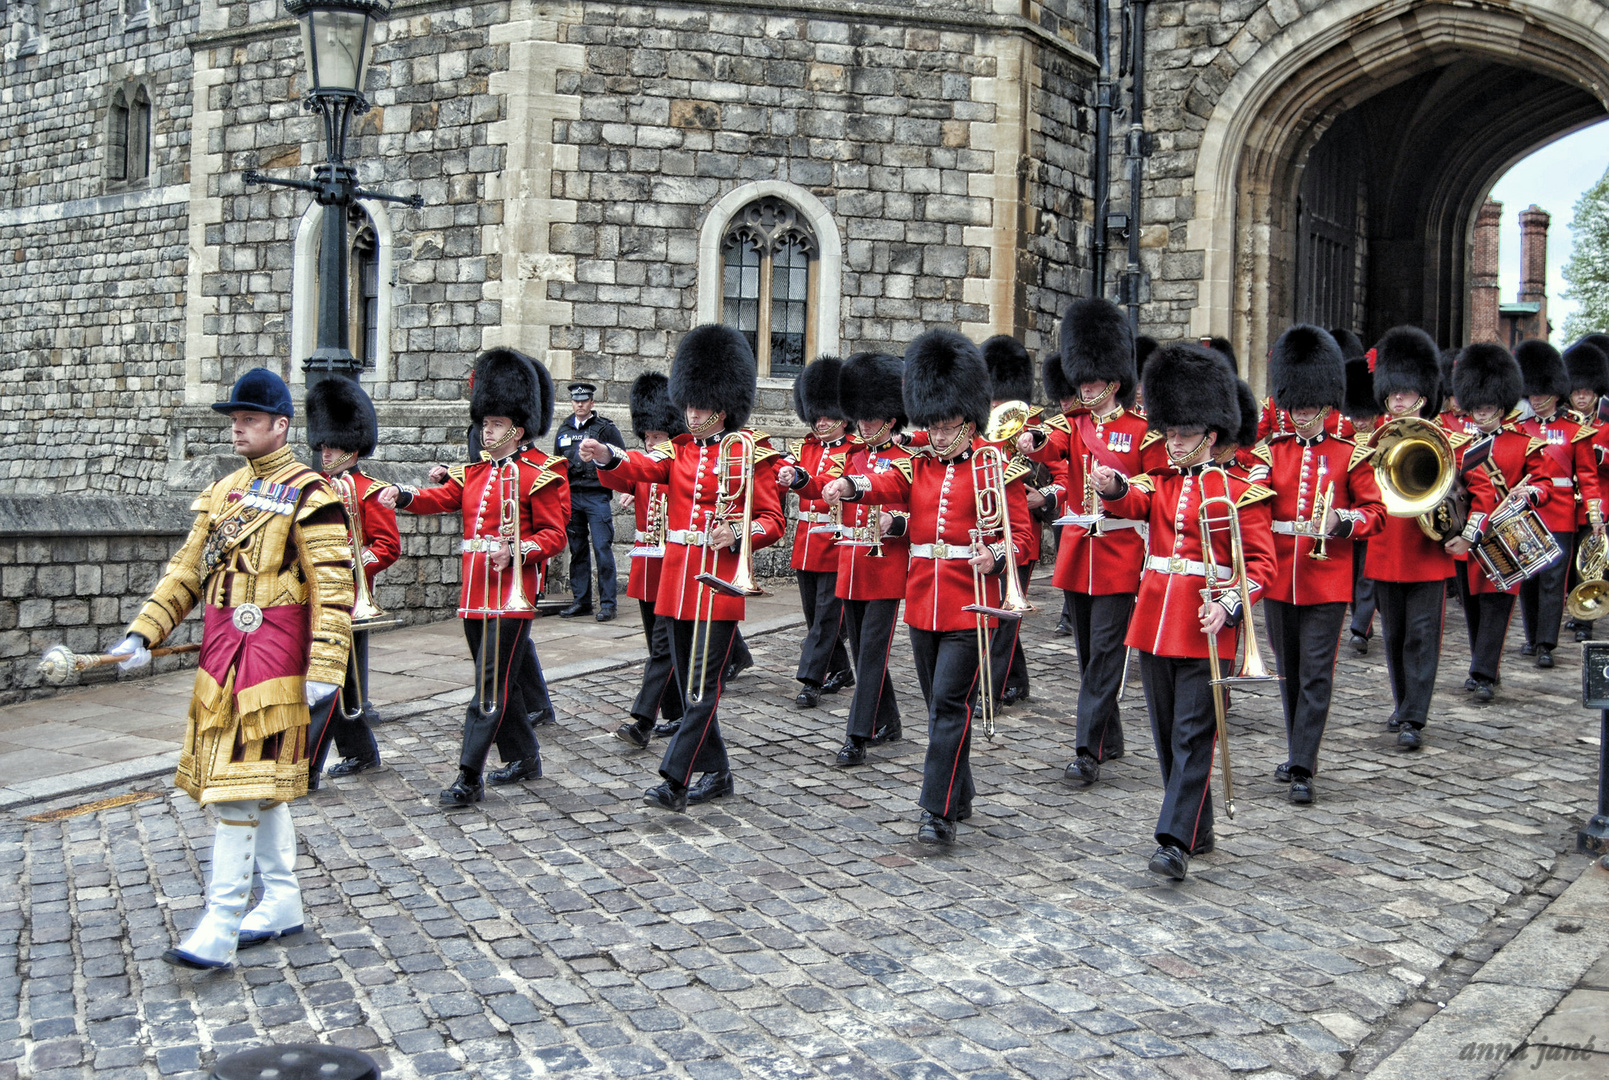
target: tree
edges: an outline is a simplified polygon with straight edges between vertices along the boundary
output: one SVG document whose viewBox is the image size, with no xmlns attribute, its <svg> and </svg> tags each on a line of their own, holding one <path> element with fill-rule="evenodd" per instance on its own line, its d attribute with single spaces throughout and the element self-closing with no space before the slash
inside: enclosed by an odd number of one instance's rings
<svg viewBox="0 0 1609 1080">
<path fill-rule="evenodd" d="M 1565 341 L 1574 341 L 1589 333 L 1609 331 L 1609 170 L 1603 177 L 1583 194 L 1574 207 L 1574 215 L 1570 226 L 1573 239 L 1573 251 L 1561 274 L 1570 286 L 1564 296 L 1578 303 L 1578 309 L 1567 318 L 1564 330 Z"/>
</svg>

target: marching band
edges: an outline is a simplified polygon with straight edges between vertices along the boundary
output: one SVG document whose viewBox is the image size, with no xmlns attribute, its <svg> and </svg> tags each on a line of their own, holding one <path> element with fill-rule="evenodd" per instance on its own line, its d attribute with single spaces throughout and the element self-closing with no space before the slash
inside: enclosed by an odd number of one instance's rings
<svg viewBox="0 0 1609 1080">
<path fill-rule="evenodd" d="M 797 674 L 801 708 L 853 687 L 838 766 L 854 767 L 905 735 L 889 665 L 901 605 L 927 721 L 917 841 L 949 847 L 980 796 L 970 767 L 973 735 L 994 738 L 999 710 L 1028 699 L 1022 621 L 1037 610 L 1025 594 L 1048 522 L 1063 624 L 1074 635 L 1081 674 L 1077 701 L 1055 706 L 1077 721 L 1066 779 L 1088 787 L 1128 748 L 1119 704 L 1136 661 L 1163 787 L 1149 871 L 1177 881 L 1215 845 L 1214 768 L 1224 813 L 1236 810 L 1226 725 L 1233 684 L 1279 683 L 1289 754 L 1273 771 L 1295 805 L 1313 804 L 1340 638 L 1367 653 L 1378 614 L 1395 710 L 1387 723 L 1402 751 L 1418 750 L 1430 719 L 1449 579 L 1462 603 L 1471 654 L 1466 692 L 1491 702 L 1515 597 L 1536 666 L 1551 667 L 1563 620 L 1583 640 L 1609 597 L 1601 488 L 1609 460 L 1607 341 L 1584 340 L 1562 354 L 1544 342 L 1469 345 L 1448 357 L 1417 327 L 1391 329 L 1367 352 L 1352 332 L 1292 325 L 1270 350 L 1267 400 L 1253 398 L 1225 340 L 1138 346 L 1124 311 L 1102 299 L 1072 302 L 1038 377 L 1053 410 L 1032 407 L 1034 365 L 1019 343 L 931 329 L 903 353 L 816 358 L 797 379 L 794 406 L 810 435 L 790 448 L 747 426 L 758 392 L 755 359 L 743 334 L 722 325 L 697 326 L 681 339 L 668 375 L 642 374 L 630 392 L 636 451 L 585 436 L 557 457 L 534 446 L 552 425 L 554 384 L 539 360 L 501 348 L 477 358 L 470 407 L 480 460 L 442 470 L 432 487 L 380 483 L 357 468 L 377 447 L 374 405 L 355 383 L 326 379 L 308 391 L 308 439 L 320 469 L 300 465 L 287 442 L 295 409 L 284 381 L 264 368 L 246 372 L 223 403 L 244 467 L 200 493 L 192 532 L 119 644 L 101 657 L 47 656 L 46 664 L 143 666 L 193 606 L 205 606 L 200 662 L 177 785 L 220 816 L 202 923 L 165 958 L 188 967 L 228 967 L 238 949 L 302 929 L 289 801 L 317 787 L 330 741 L 342 756 L 329 773 L 348 777 L 380 764 L 367 697 L 367 636 L 389 621 L 373 600 L 374 577 L 399 556 L 396 512 L 462 515 L 460 618 L 476 671 L 456 777 L 439 798 L 449 809 L 480 803 L 485 786 L 542 777 L 533 718 L 552 714 L 528 632 L 550 559 L 567 547 L 570 469 L 586 466 L 636 514 L 627 594 L 638 601 L 647 656 L 640 692 L 615 736 L 634 751 L 669 736 L 645 804 L 675 814 L 737 790 L 718 715 L 725 684 L 749 662 L 739 631 L 748 597 L 759 596 L 753 553 L 785 538 L 787 496 L 799 498 L 792 556 L 806 622 Z M 1262 665 L 1258 618 L 1266 621 L 1274 671 Z M 260 903 L 249 907 L 252 870 L 265 882 Z M 485 772 L 494 745 L 504 767 Z"/>
</svg>

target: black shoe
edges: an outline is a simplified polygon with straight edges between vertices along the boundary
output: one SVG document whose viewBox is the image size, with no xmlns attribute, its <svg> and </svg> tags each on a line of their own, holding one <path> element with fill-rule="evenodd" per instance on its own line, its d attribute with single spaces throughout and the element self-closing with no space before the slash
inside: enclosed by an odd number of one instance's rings
<svg viewBox="0 0 1609 1080">
<path fill-rule="evenodd" d="M 744 660 L 733 660 L 726 668 L 724 672 L 723 681 L 727 683 L 731 681 L 744 671 L 753 666 L 753 659 L 746 659 Z"/>
<path fill-rule="evenodd" d="M 1592 631 L 1584 627 L 1577 627 L 1574 633 L 1574 640 L 1579 643 L 1590 640 Z"/>
<path fill-rule="evenodd" d="M 967 821 L 973 814 L 973 804 L 969 801 L 958 805 L 956 821 Z"/>
<path fill-rule="evenodd" d="M 162 953 L 162 959 L 171 965 L 197 970 L 228 970 L 232 965 L 229 961 L 217 962 L 208 961 L 185 952 L 177 948 L 170 948 Z"/>
<path fill-rule="evenodd" d="M 1010 706 L 1028 702 L 1030 698 L 1029 690 L 1023 688 L 1009 687 L 1004 690 L 1001 700 L 1003 705 Z"/>
<path fill-rule="evenodd" d="M 1527 642 L 1521 648 L 1521 655 L 1528 656 L 1532 656 L 1536 654 L 1537 648 L 1533 643 Z"/>
<path fill-rule="evenodd" d="M 852 672 L 848 670 L 830 672 L 821 686 L 821 694 L 830 694 L 855 686 L 855 680 Z"/>
<path fill-rule="evenodd" d="M 1469 676 L 1464 682 L 1463 687 L 1465 691 L 1474 691 L 1478 685 L 1478 680 L 1473 676 Z"/>
<path fill-rule="evenodd" d="M 364 711 L 362 718 L 363 722 L 370 727 L 382 724 L 388 722 L 388 718 L 374 710 L 372 706 L 366 705 Z"/>
<path fill-rule="evenodd" d="M 1403 725 L 1400 730 L 1397 742 L 1399 748 L 1411 751 L 1421 749 L 1422 739 L 1417 729 L 1410 725 Z"/>
<path fill-rule="evenodd" d="M 735 784 L 731 771 L 705 773 L 686 793 L 686 803 L 695 805 L 704 803 L 733 794 L 735 790 Z"/>
<path fill-rule="evenodd" d="M 1275 767 L 1274 774 L 1274 778 L 1280 782 L 1289 782 L 1292 777 L 1290 762 L 1286 762 Z"/>
<path fill-rule="evenodd" d="M 917 842 L 947 846 L 953 845 L 955 838 L 955 823 L 947 819 L 924 812 L 922 821 L 917 834 Z"/>
<path fill-rule="evenodd" d="M 549 725 L 556 722 L 556 715 L 554 710 L 550 707 L 528 713 L 528 721 L 534 727 Z"/>
<path fill-rule="evenodd" d="M 1166 844 L 1159 847 L 1149 861 L 1148 868 L 1150 872 L 1177 881 L 1186 879 L 1190 856 L 1181 846 Z"/>
<path fill-rule="evenodd" d="M 1398 714 L 1395 710 L 1388 720 L 1386 725 L 1389 731 L 1395 732 L 1400 730 L 1401 726 Z"/>
<path fill-rule="evenodd" d="M 793 701 L 798 708 L 814 708 L 819 705 L 821 696 L 821 688 L 806 683 Z"/>
<path fill-rule="evenodd" d="M 1360 655 L 1366 655 L 1369 647 L 1369 638 L 1354 632 L 1351 636 L 1351 647 Z"/>
<path fill-rule="evenodd" d="M 1121 759 L 1125 756 L 1125 750 L 1120 747 L 1112 751 L 1110 751 L 1104 756 L 1104 761 L 1109 762 Z"/>
<path fill-rule="evenodd" d="M 850 738 L 838 751 L 834 763 L 840 766 L 852 766 L 864 764 L 867 759 L 865 744 Z"/>
<path fill-rule="evenodd" d="M 327 769 L 327 775 L 331 777 L 343 777 L 357 774 L 379 766 L 380 760 L 377 754 L 371 758 L 346 758 Z"/>
<path fill-rule="evenodd" d="M 1296 775 L 1291 778 L 1289 793 L 1289 801 L 1295 804 L 1311 804 L 1314 799 L 1314 789 L 1312 777 Z"/>
<path fill-rule="evenodd" d="M 1543 669 L 1552 669 L 1555 665 L 1551 646 L 1538 646 L 1536 652 L 1536 667 Z"/>
<path fill-rule="evenodd" d="M 636 749 L 645 749 L 651 741 L 652 728 L 643 729 L 635 723 L 623 723 L 614 732 L 614 737 Z"/>
<path fill-rule="evenodd" d="M 593 609 L 590 603 L 575 602 L 558 612 L 561 618 L 573 618 L 580 615 L 592 613 Z"/>
<path fill-rule="evenodd" d="M 458 779 L 448 788 L 442 791 L 438 797 L 439 804 L 444 807 L 462 807 L 481 802 L 484 795 L 484 785 L 479 775 L 471 770 L 461 767 Z"/>
<path fill-rule="evenodd" d="M 599 610 L 595 616 L 595 620 L 600 623 L 614 620 L 617 614 L 615 606 L 604 606 Z"/>
<path fill-rule="evenodd" d="M 1064 779 L 1071 780 L 1080 780 L 1085 786 L 1090 785 L 1098 781 L 1100 776 L 1100 764 L 1092 755 L 1080 754 L 1064 769 Z"/>
<path fill-rule="evenodd" d="M 1069 636 L 1073 633 L 1073 629 L 1069 622 L 1065 619 L 1061 619 L 1053 630 L 1053 635 L 1059 637 L 1064 637 Z"/>
<path fill-rule="evenodd" d="M 540 758 L 517 760 L 487 774 L 486 782 L 495 786 L 542 778 L 542 771 Z"/>
<path fill-rule="evenodd" d="M 1493 683 L 1483 680 L 1476 680 L 1476 685 L 1472 699 L 1478 703 L 1488 703 L 1494 700 L 1495 694 Z"/>
<path fill-rule="evenodd" d="M 1192 858 L 1213 853 L 1215 849 L 1215 833 L 1209 830 L 1194 846 L 1191 852 Z"/>
<path fill-rule="evenodd" d="M 900 741 L 902 737 L 902 730 L 900 721 L 896 720 L 875 730 L 870 740 L 870 745 L 882 745 Z"/>
<path fill-rule="evenodd" d="M 663 781 L 658 785 L 645 791 L 643 797 L 644 804 L 676 813 L 685 813 L 688 803 L 688 790 L 684 788 L 673 788 L 669 781 Z"/>
<path fill-rule="evenodd" d="M 661 738 L 668 738 L 673 736 L 679 731 L 682 721 L 678 719 L 673 721 L 667 721 L 656 726 L 653 730 L 653 736 Z"/>
</svg>

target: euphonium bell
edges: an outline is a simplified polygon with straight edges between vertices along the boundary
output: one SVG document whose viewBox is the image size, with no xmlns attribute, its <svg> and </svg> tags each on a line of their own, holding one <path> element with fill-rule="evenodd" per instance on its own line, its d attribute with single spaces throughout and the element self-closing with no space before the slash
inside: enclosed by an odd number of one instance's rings
<svg viewBox="0 0 1609 1080">
<path fill-rule="evenodd" d="M 1031 414 L 1030 406 L 1025 402 L 1018 400 L 1006 400 L 995 406 L 990 412 L 985 429 L 981 434 L 985 440 L 992 442 L 1013 442 L 1026 426 Z"/>
<path fill-rule="evenodd" d="M 1566 601 L 1565 610 L 1571 618 L 1580 622 L 1595 622 L 1604 615 L 1609 606 L 1609 582 L 1602 579 L 1593 579 L 1581 582 L 1569 594 Z"/>
<path fill-rule="evenodd" d="M 1422 529 L 1433 539 L 1443 541 L 1460 531 L 1463 525 L 1460 514 L 1450 514 L 1441 510 L 1456 484 L 1457 470 L 1451 443 L 1440 427 L 1424 419 L 1410 416 L 1397 418 L 1379 427 L 1373 438 L 1375 475 L 1387 513 L 1393 516 L 1418 518 Z"/>
</svg>

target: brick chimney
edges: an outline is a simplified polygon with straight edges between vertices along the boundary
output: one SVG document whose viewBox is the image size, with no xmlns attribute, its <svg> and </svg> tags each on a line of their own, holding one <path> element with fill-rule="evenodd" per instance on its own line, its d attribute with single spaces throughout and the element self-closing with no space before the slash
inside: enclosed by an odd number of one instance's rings
<svg viewBox="0 0 1609 1080">
<path fill-rule="evenodd" d="M 1469 337 L 1470 342 L 1495 342 L 1501 340 L 1499 328 L 1500 283 L 1499 278 L 1499 250 L 1502 203 L 1488 199 L 1479 210 L 1475 223 L 1471 259 L 1471 325 Z"/>
<path fill-rule="evenodd" d="M 1550 222 L 1550 214 L 1533 204 L 1519 215 L 1521 230 L 1521 265 L 1518 301 L 1522 303 L 1537 303 L 1541 304 L 1535 326 L 1542 328 L 1539 335 L 1546 337 L 1547 315 L 1546 278 L 1547 270 L 1547 235 Z"/>
</svg>

